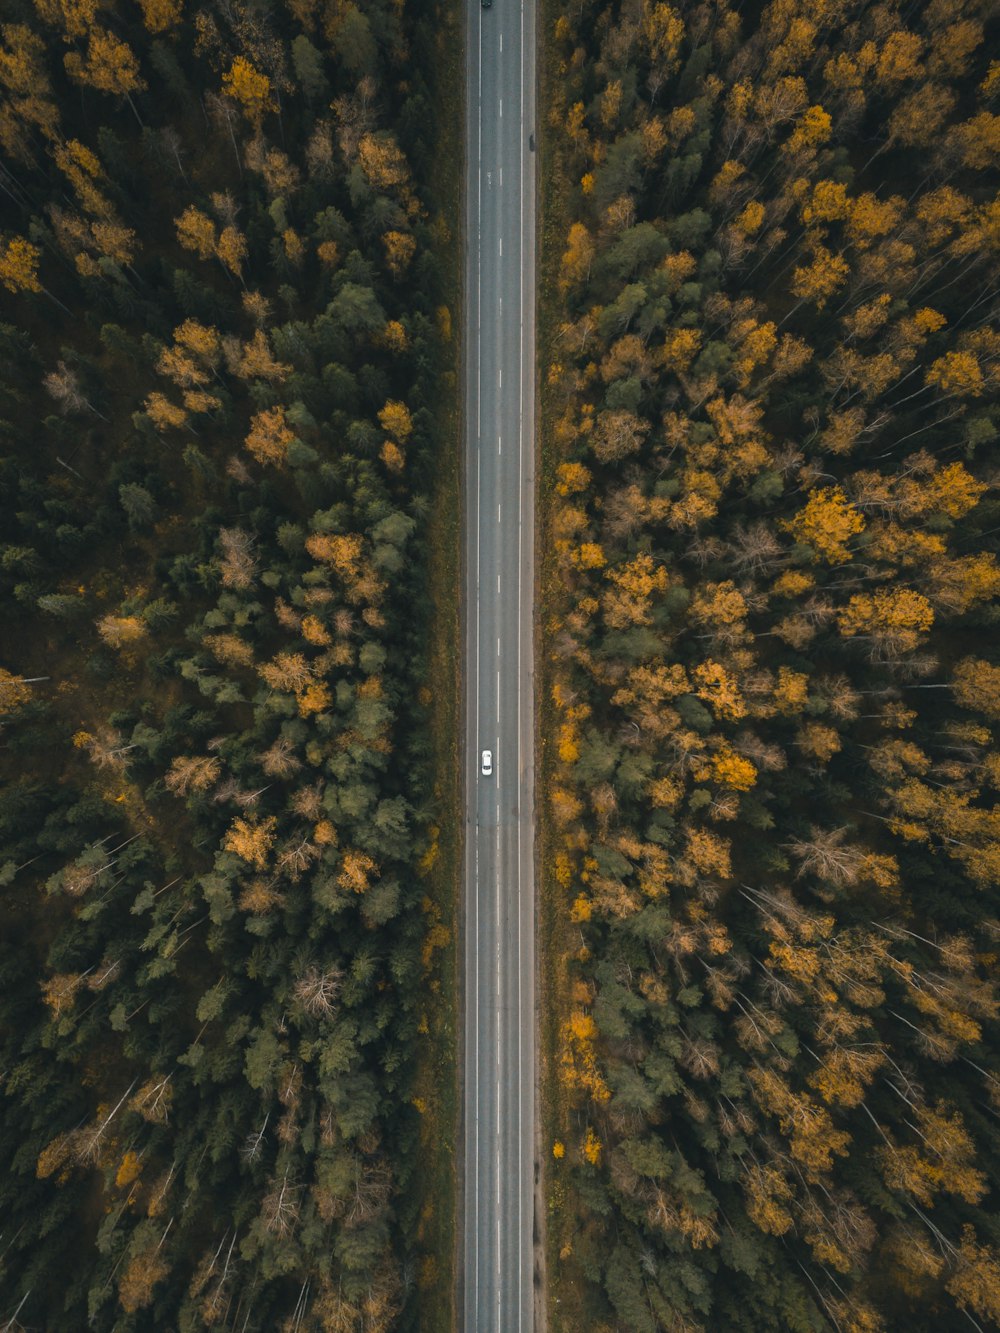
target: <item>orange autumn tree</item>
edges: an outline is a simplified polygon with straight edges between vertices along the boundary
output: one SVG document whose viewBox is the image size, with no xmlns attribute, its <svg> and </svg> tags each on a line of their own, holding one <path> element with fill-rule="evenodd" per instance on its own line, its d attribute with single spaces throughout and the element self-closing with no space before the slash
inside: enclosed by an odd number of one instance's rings
<svg viewBox="0 0 1000 1333">
<path fill-rule="evenodd" d="M 375 188 L 387 192 L 398 194 L 408 202 L 409 192 L 410 170 L 406 158 L 393 134 L 384 132 L 362 134 L 358 146 L 358 161 L 365 176 Z"/>
<path fill-rule="evenodd" d="M 71 78 L 100 91 L 125 98 L 139 119 L 131 95 L 147 87 L 140 74 L 138 61 L 130 47 L 109 31 L 94 28 L 89 32 L 86 58 L 74 51 L 65 56 L 66 69 Z"/>
<path fill-rule="evenodd" d="M 149 32 L 158 34 L 169 30 L 178 24 L 181 20 L 184 0 L 139 0 L 143 15 L 144 24 Z"/>
<path fill-rule="evenodd" d="M 248 248 L 245 236 L 234 226 L 230 225 L 223 228 L 219 235 L 216 247 L 216 254 L 224 266 L 238 278 L 242 278 L 242 270 L 248 254 Z"/>
<path fill-rule="evenodd" d="M 132 1255 L 118 1278 L 118 1291 L 119 1301 L 123 1309 L 130 1314 L 148 1307 L 152 1302 L 155 1288 L 169 1273 L 170 1267 L 158 1244 L 151 1239 L 146 1248 Z"/>
<path fill-rule="evenodd" d="M 306 548 L 314 558 L 331 566 L 347 583 L 354 583 L 360 578 L 362 566 L 363 548 L 363 538 L 358 534 L 343 534 L 333 535 L 317 533 L 310 536 L 306 542 Z"/>
<path fill-rule="evenodd" d="M 388 269 L 395 278 L 400 279 L 407 273 L 417 249 L 416 239 L 410 234 L 396 230 L 390 230 L 383 234 L 382 239 Z"/>
<path fill-rule="evenodd" d="M 916 1123 L 920 1139 L 919 1145 L 899 1146 L 891 1142 L 875 1151 L 888 1187 L 913 1195 L 924 1207 L 932 1207 L 936 1192 L 954 1193 L 969 1203 L 978 1202 L 986 1192 L 987 1182 L 982 1173 L 971 1166 L 974 1147 L 960 1114 L 940 1105 L 934 1108 L 917 1107 Z"/>
<path fill-rule="evenodd" d="M 273 816 L 262 819 L 250 819 L 236 818 L 226 834 L 223 843 L 225 850 L 233 853 L 258 869 L 263 869 L 267 862 L 275 837 L 277 821 Z"/>
<path fill-rule="evenodd" d="M 29 701 L 32 696 L 29 680 L 17 675 L 5 668 L 0 668 L 0 716 L 13 712 Z"/>
<path fill-rule="evenodd" d="M 216 225 L 210 218 L 191 204 L 175 221 L 179 243 L 185 248 L 194 251 L 202 260 L 214 255 L 217 246 Z"/>
<path fill-rule="evenodd" d="M 245 445 L 249 453 L 260 463 L 281 466 L 285 463 L 289 446 L 296 437 L 288 424 L 285 410 L 281 405 L 256 413 L 251 420 L 250 429 L 245 441 Z"/>
<path fill-rule="evenodd" d="M 981 396 L 985 390 L 985 383 L 978 359 L 971 352 L 957 351 L 950 352 L 936 360 L 928 369 L 925 376 L 926 383 L 936 388 L 943 394 L 976 397 Z"/>
<path fill-rule="evenodd" d="M 404 403 L 397 401 L 387 401 L 383 408 L 378 412 L 378 420 L 383 429 L 387 432 L 400 444 L 405 445 L 411 435 L 413 427 L 411 414 Z"/>
<path fill-rule="evenodd" d="M 97 622 L 98 631 L 103 642 L 112 648 L 121 651 L 139 643 L 146 638 L 149 629 L 138 615 L 117 616 L 108 613 Z"/>
<path fill-rule="evenodd" d="M 584 1010 L 577 1010 L 563 1026 L 560 1079 L 567 1088 L 583 1090 L 594 1103 L 601 1104 L 610 1099 L 610 1092 L 600 1072 L 594 1048 L 594 1041 L 597 1035 L 597 1028 L 592 1016 Z"/>
<path fill-rule="evenodd" d="M 849 546 L 850 540 L 864 530 L 865 523 L 862 514 L 849 502 L 841 487 L 828 487 L 809 492 L 806 506 L 792 519 L 781 522 L 781 526 L 798 541 L 812 547 L 818 559 L 823 559 L 830 564 L 842 564 L 852 558 Z"/>
<path fill-rule="evenodd" d="M 833 295 L 842 287 L 850 272 L 848 263 L 840 256 L 832 252 L 818 242 L 813 248 L 811 262 L 796 268 L 793 275 L 792 292 L 803 301 L 811 302 L 821 311 Z"/>
<path fill-rule="evenodd" d="M 337 881 L 340 887 L 358 894 L 364 894 L 370 886 L 372 878 L 378 875 L 380 869 L 372 857 L 358 850 L 346 850 L 343 855 Z"/>
<path fill-rule="evenodd" d="M 957 701 L 964 707 L 973 711 L 982 711 L 989 719 L 1000 719 L 1000 667 L 981 659 L 964 658 L 955 666 L 952 677 L 952 687 Z"/>
<path fill-rule="evenodd" d="M 274 97 L 270 78 L 256 69 L 252 63 L 243 56 L 236 56 L 222 80 L 224 92 L 236 102 L 253 126 L 259 127 L 265 115 L 277 110 L 277 103 Z"/>
<path fill-rule="evenodd" d="M 879 590 L 873 594 L 855 594 L 839 614 L 838 621 L 841 634 L 845 637 L 865 636 L 875 644 L 887 650 L 905 652 L 916 648 L 920 641 L 920 636 L 931 628 L 934 618 L 933 609 L 925 596 L 912 590 L 902 589 L 896 591 Z"/>
<path fill-rule="evenodd" d="M 15 236 L 6 241 L 0 251 L 0 282 L 10 292 L 38 292 L 43 290 L 37 276 L 40 253 L 39 248 L 22 238 Z"/>
<path fill-rule="evenodd" d="M 947 1283 L 948 1290 L 955 1298 L 961 1310 L 972 1310 L 982 1318 L 995 1322 L 1000 1321 L 1000 1256 L 992 1247 L 979 1244 L 973 1227 L 967 1224 L 963 1226 L 958 1255 L 955 1259 L 953 1272 Z"/>
<path fill-rule="evenodd" d="M 574 223 L 570 229 L 567 242 L 567 247 L 561 261 L 561 284 L 567 289 L 584 281 L 588 277 L 595 253 L 595 247 L 586 227 L 580 223 Z"/>
</svg>

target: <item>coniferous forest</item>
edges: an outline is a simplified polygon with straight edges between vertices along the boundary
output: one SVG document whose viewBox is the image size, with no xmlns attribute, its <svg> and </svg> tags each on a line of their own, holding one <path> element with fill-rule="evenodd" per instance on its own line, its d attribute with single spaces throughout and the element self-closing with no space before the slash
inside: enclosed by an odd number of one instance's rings
<svg viewBox="0 0 1000 1333">
<path fill-rule="evenodd" d="M 429 976 L 448 932 L 431 911 L 424 880 L 437 854 L 428 735 L 428 514 L 437 450 L 435 405 L 454 352 L 450 310 L 440 299 L 449 238 L 428 185 L 435 151 L 435 14 L 384 0 L 199 3 L 181 0 L 5 0 L 0 27 L 0 723 L 0 1215 L 0 1319 L 8 1330 L 384 1330 L 418 1325 L 419 1102 L 413 1084 Z"/>
<path fill-rule="evenodd" d="M 1000 82 L 994 7 L 976 0 L 776 0 L 766 4 L 583 0 L 546 11 L 548 323 L 541 362 L 548 485 L 544 600 L 546 881 L 556 982 L 550 986 L 549 1265 L 555 1327 L 636 1333 L 994 1329 L 1000 1324 L 997 1006 L 1000 856 L 1000 668 L 997 470 Z"/>
</svg>

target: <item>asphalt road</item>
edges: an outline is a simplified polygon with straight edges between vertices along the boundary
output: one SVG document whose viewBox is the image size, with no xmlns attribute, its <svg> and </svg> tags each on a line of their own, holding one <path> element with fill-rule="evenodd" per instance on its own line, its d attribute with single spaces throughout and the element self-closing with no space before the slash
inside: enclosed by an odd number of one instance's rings
<svg viewBox="0 0 1000 1333">
<path fill-rule="evenodd" d="M 535 14 L 532 0 L 494 0 L 491 9 L 469 2 L 467 31 L 466 466 L 466 769 L 464 1144 L 461 1298 L 464 1333 L 526 1333 L 534 1327 L 533 1254 L 535 1129 L 533 644 L 535 161 Z M 493 775 L 481 775 L 481 750 L 493 751 Z"/>
</svg>

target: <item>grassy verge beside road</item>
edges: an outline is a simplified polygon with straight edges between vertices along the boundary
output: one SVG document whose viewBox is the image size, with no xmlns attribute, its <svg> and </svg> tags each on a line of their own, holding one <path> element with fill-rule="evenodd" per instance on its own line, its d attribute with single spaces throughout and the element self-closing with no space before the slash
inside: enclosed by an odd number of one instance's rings
<svg viewBox="0 0 1000 1333">
<path fill-rule="evenodd" d="M 439 449 L 433 486 L 428 570 L 431 605 L 429 668 L 426 696 L 433 750 L 436 839 L 425 868 L 428 982 L 427 1008 L 416 1083 L 416 1099 L 422 1114 L 421 1159 L 423 1164 L 420 1219 L 419 1328 L 430 1333 L 455 1329 L 456 1224 L 459 1138 L 457 912 L 461 882 L 462 838 L 459 750 L 460 677 L 461 497 L 460 449 L 462 420 L 460 386 L 461 247 L 459 243 L 462 202 L 463 139 L 462 16 L 456 5 L 441 4 L 438 13 L 432 84 L 437 91 L 439 112 L 433 225 L 441 270 L 439 324 L 443 345 L 435 418 Z"/>
<path fill-rule="evenodd" d="M 538 555 L 537 662 L 538 698 L 536 752 L 538 839 L 538 971 L 540 1128 L 543 1179 L 546 1319 L 550 1332 L 595 1327 L 587 1299 L 588 1286 L 574 1260 L 574 1239 L 582 1225 L 569 1182 L 568 1160 L 555 1154 L 575 1136 L 572 1104 L 558 1077 L 562 1026 L 571 1008 L 571 959 L 580 942 L 570 923 L 556 872 L 556 838 L 549 797 L 554 783 L 556 718 L 552 702 L 549 649 L 555 625 L 563 609 L 564 586 L 552 556 L 550 538 L 556 467 L 559 460 L 554 431 L 557 412 L 548 383 L 549 366 L 557 359 L 558 308 L 555 301 L 561 252 L 570 223 L 571 175 L 558 127 L 565 124 L 567 109 L 563 73 L 551 34 L 562 9 L 554 0 L 542 0 L 539 30 L 539 170 L 540 226 L 539 283 L 537 303 L 539 410 L 539 443 L 536 538 Z"/>
</svg>

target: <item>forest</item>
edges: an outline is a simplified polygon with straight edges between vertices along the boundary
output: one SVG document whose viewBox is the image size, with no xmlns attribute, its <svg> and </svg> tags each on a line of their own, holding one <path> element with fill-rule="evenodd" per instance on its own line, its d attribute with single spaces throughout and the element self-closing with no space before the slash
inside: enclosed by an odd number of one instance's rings
<svg viewBox="0 0 1000 1333">
<path fill-rule="evenodd" d="M 552 972 L 547 1179 L 551 1327 L 609 1333 L 995 1329 L 1000 1323 L 998 1002 L 1000 839 L 1000 638 L 997 487 L 1000 84 L 995 8 L 978 0 L 750 0 L 580 0 L 545 7 L 545 331 L 540 351 L 544 418 L 544 898 L 553 924 L 542 943 Z"/>
<path fill-rule="evenodd" d="M 441 387 L 454 379 L 449 230 L 429 181 L 446 130 L 437 123 L 440 13 L 383 0 L 5 0 L 0 19 L 0 886 L 0 1320 L 4 1329 L 371 1333 L 422 1326 L 421 1302 L 439 1261 L 421 1247 L 428 1206 L 417 1171 L 426 1105 L 415 1084 L 440 958 L 452 931 L 428 890 L 446 810 L 436 798 L 429 727 L 429 519 L 441 447 Z"/>
</svg>

